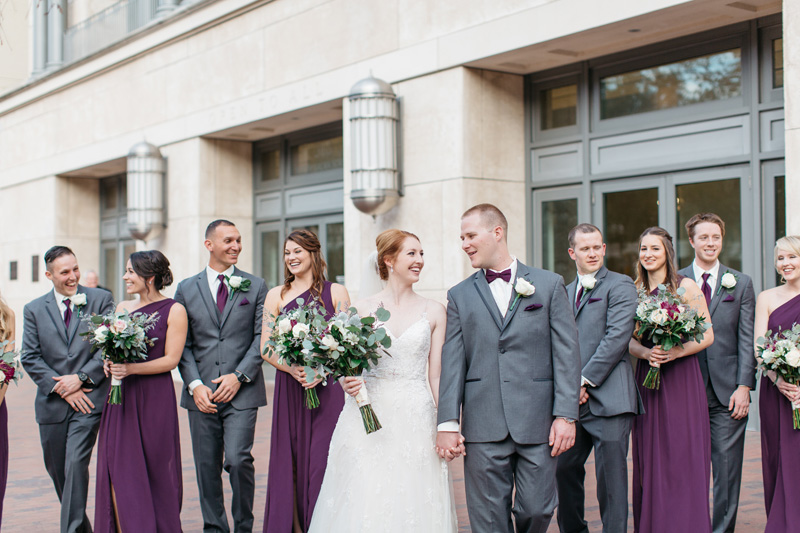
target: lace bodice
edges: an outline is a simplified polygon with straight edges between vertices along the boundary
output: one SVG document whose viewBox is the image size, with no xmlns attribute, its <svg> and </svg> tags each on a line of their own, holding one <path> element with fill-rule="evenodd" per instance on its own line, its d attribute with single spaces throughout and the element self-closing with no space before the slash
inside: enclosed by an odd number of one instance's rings
<svg viewBox="0 0 800 533">
<path fill-rule="evenodd" d="M 392 346 L 388 349 L 389 355 L 383 354 L 376 366 L 365 374 L 367 378 L 402 380 L 426 380 L 427 374 L 428 355 L 430 351 L 431 335 L 430 324 L 424 312 L 422 317 L 406 329 L 399 337 L 395 337 L 388 328 L 384 326 L 392 341 Z"/>
</svg>

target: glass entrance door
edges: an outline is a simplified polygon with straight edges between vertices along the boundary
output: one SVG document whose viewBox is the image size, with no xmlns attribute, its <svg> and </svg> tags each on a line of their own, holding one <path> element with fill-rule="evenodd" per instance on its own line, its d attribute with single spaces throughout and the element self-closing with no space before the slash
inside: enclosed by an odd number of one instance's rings
<svg viewBox="0 0 800 533">
<path fill-rule="evenodd" d="M 568 235 L 571 228 L 578 224 L 580 220 L 587 220 L 588 212 L 584 212 L 585 207 L 581 199 L 582 186 L 572 186 L 538 190 L 533 192 L 533 225 L 536 230 L 533 244 L 534 254 L 534 266 L 559 273 L 568 284 L 576 275 L 575 265 L 568 255 Z"/>
<path fill-rule="evenodd" d="M 786 201 L 785 178 L 785 163 L 782 159 L 763 163 L 762 172 L 764 223 L 763 228 L 764 289 L 777 286 L 780 282 L 780 278 L 774 267 L 774 247 L 777 240 L 786 235 Z"/>
</svg>

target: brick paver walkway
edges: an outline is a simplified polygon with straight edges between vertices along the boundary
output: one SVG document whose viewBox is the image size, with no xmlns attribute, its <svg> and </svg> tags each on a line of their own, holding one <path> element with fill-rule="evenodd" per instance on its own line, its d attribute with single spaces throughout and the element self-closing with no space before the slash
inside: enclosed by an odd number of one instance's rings
<svg viewBox="0 0 800 533">
<path fill-rule="evenodd" d="M 12 385 L 7 395 L 9 411 L 10 455 L 9 475 L 4 505 L 3 532 L 58 532 L 59 507 L 54 489 L 44 467 L 38 433 L 33 413 L 34 385 L 26 376 L 17 387 Z M 737 532 L 752 533 L 763 531 L 765 522 L 761 476 L 759 434 L 750 432 L 747 436 L 744 480 Z M 201 532 L 202 524 L 186 412 L 179 407 L 179 416 L 182 446 L 184 493 L 182 523 L 185 532 Z M 260 409 L 254 451 L 257 472 L 255 502 L 255 531 L 261 531 L 266 494 L 267 470 L 271 421 L 271 407 Z M 462 468 L 460 462 L 453 462 L 453 474 L 460 531 L 470 531 L 465 502 Z M 598 506 L 594 494 L 594 467 L 590 462 L 587 471 L 587 485 L 589 493 L 586 505 L 591 531 L 601 531 Z M 90 485 L 89 516 L 93 519 L 94 483 Z M 225 481 L 227 505 L 230 511 L 230 492 L 226 477 Z M 558 532 L 555 519 L 548 532 Z M 93 462 L 91 468 L 92 475 L 95 467 Z M 271 397 L 271 385 L 267 392 Z M 629 523 L 632 532 L 632 519 Z"/>
</svg>

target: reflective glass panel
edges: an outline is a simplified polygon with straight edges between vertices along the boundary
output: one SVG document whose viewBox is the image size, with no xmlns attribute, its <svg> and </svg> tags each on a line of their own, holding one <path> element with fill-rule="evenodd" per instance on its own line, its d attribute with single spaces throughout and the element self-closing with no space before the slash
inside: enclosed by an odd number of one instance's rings
<svg viewBox="0 0 800 533">
<path fill-rule="evenodd" d="M 783 52 L 783 45 L 782 38 L 772 40 L 772 53 L 773 75 L 773 88 L 780 88 L 784 86 Z"/>
<path fill-rule="evenodd" d="M 577 84 L 564 86 L 544 90 L 540 92 L 541 107 L 540 111 L 541 117 L 541 130 L 545 130 L 575 125 L 577 122 Z"/>
<path fill-rule="evenodd" d="M 687 267 L 694 259 L 694 250 L 689 243 L 685 227 L 686 222 L 697 213 L 710 212 L 719 215 L 725 223 L 725 233 L 722 252 L 719 259 L 723 264 L 740 271 L 742 266 L 741 202 L 740 197 L 740 180 L 737 178 L 725 180 L 676 185 L 677 235 L 673 235 L 676 245 L 676 252 L 679 268 Z"/>
<path fill-rule="evenodd" d="M 542 247 L 542 265 L 544 269 L 552 271 L 561 275 L 567 283 L 576 276 L 576 268 L 574 263 L 570 258 L 567 251 L 569 247 L 568 236 L 570 229 L 578 224 L 578 200 L 574 198 L 550 201 L 543 201 L 541 205 L 542 215 L 541 225 Z"/>
<path fill-rule="evenodd" d="M 301 175 L 343 168 L 343 138 L 340 136 L 334 138 L 326 139 L 292 146 L 290 151 L 292 175 Z"/>
<path fill-rule="evenodd" d="M 601 120 L 641 113 L 739 97 L 742 91 L 742 79 L 741 50 L 737 48 L 668 64 L 605 77 L 600 80 Z"/>
<path fill-rule="evenodd" d="M 276 149 L 276 150 L 265 151 L 260 154 L 261 171 L 260 180 L 262 183 L 267 182 L 274 182 L 280 178 L 280 151 Z"/>
<path fill-rule="evenodd" d="M 326 225 L 326 252 L 325 259 L 327 263 L 327 278 L 331 281 L 342 284 L 344 284 L 344 236 L 343 221 L 336 223 L 330 223 Z"/>
<path fill-rule="evenodd" d="M 775 193 L 774 203 L 775 207 L 775 236 L 776 240 L 786 236 L 786 203 L 785 180 L 785 176 L 776 176 L 774 185 Z M 782 283 L 780 275 L 776 273 L 776 286 Z M 767 262 L 768 266 L 773 258 L 769 257 Z"/>
<path fill-rule="evenodd" d="M 609 270 L 626 274 L 635 279 L 635 271 L 639 256 L 638 247 L 638 239 L 640 235 L 646 228 L 659 225 L 658 188 L 653 188 L 607 193 L 603 196 L 604 207 L 604 236 L 607 247 L 605 264 Z"/>
<path fill-rule="evenodd" d="M 261 233 L 261 268 L 262 276 L 269 288 L 277 286 L 283 283 L 283 252 L 280 241 L 279 233 L 276 229 L 275 231 L 265 231 Z"/>
<path fill-rule="evenodd" d="M 114 178 L 103 179 L 101 182 L 101 204 L 104 212 L 115 211 L 118 207 L 118 180 L 115 176 Z"/>
</svg>

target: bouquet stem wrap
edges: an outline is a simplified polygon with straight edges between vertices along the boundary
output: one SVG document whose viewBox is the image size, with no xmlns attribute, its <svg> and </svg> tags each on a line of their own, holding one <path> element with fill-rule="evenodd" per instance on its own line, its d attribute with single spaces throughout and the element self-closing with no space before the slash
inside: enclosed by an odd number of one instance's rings
<svg viewBox="0 0 800 533">
<path fill-rule="evenodd" d="M 108 404 L 115 405 L 121 404 L 121 380 L 112 377 L 111 382 L 111 386 L 109 394 Z"/>
<path fill-rule="evenodd" d="M 362 377 L 362 386 L 358 393 L 356 394 L 355 399 L 361 413 L 363 423 L 367 434 L 380 430 L 382 427 L 377 416 L 372 408 L 368 395 L 365 382 Z"/>
</svg>

